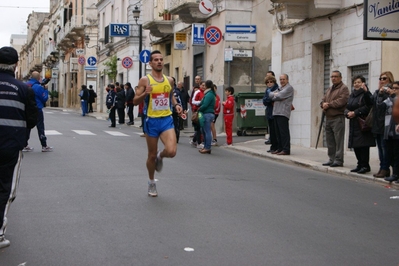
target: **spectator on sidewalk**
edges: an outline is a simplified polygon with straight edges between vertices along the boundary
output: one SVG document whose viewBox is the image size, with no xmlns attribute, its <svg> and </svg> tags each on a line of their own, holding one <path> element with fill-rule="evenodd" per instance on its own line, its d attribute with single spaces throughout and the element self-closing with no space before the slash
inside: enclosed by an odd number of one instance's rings
<svg viewBox="0 0 399 266">
<path fill-rule="evenodd" d="M 89 85 L 89 90 L 88 111 L 89 113 L 93 113 L 93 103 L 95 103 L 95 99 L 97 96 L 96 92 L 93 90 L 93 86 L 91 85 Z"/>
<path fill-rule="evenodd" d="M 0 143 L 0 249 L 10 246 L 10 241 L 5 238 L 5 234 L 8 221 L 6 217 L 11 203 L 13 202 L 16 196 L 16 190 L 20 179 L 22 155 L 21 151 L 24 147 L 26 139 L 26 129 L 35 127 L 37 120 L 37 115 L 38 109 L 36 105 L 35 96 L 32 90 L 25 84 L 15 79 L 15 72 L 18 62 L 18 53 L 13 47 L 2 47 L 0 50 Z"/>
<path fill-rule="evenodd" d="M 265 140 L 265 145 L 269 145 L 272 144 L 270 137 L 270 132 L 271 130 L 269 122 L 268 125 L 268 131 L 267 133 L 269 134 L 269 138 Z M 275 79 L 275 73 L 272 71 L 267 71 L 265 79 L 270 76 L 274 77 Z M 269 149 L 268 152 L 270 152 L 273 150 Z M 277 89 L 278 87 L 278 85 L 276 81 L 275 84 L 277 84 Z M 267 119 L 267 114 L 266 115 L 266 121 Z M 266 139 L 266 134 L 265 137 Z M 267 112 L 267 110 L 265 111 Z M 265 92 L 266 94 L 266 91 Z M 271 113 L 272 115 L 272 112 Z"/>
<path fill-rule="evenodd" d="M 342 81 L 342 74 L 338 70 L 334 70 L 331 75 L 332 85 L 326 92 L 320 104 L 320 106 L 325 114 L 326 120 L 326 140 L 327 144 L 329 161 L 323 164 L 323 166 L 338 167 L 342 167 L 344 163 L 344 145 L 345 123 L 344 111 L 345 111 L 349 96 L 349 89 Z"/>
<path fill-rule="evenodd" d="M 200 106 L 198 111 L 203 114 L 204 123 L 201 129 L 204 137 L 204 147 L 198 151 L 202 154 L 210 154 L 211 152 L 212 137 L 211 124 L 215 118 L 214 109 L 215 109 L 216 93 L 214 90 L 213 82 L 210 80 L 205 81 L 205 87 L 204 96 L 201 101 Z"/>
<path fill-rule="evenodd" d="M 366 131 L 362 131 L 358 118 L 365 119 L 367 116 L 372 106 L 372 96 L 365 84 L 366 79 L 362 76 L 357 76 L 353 78 L 353 90 L 349 97 L 347 106 L 344 112 L 345 116 L 349 119 L 349 129 L 348 148 L 353 148 L 357 159 L 357 167 L 350 171 L 362 174 L 366 173 L 370 171 L 370 166 L 369 162 L 370 158 L 370 147 L 374 147 L 376 146 L 374 137 L 370 130 Z"/>
<path fill-rule="evenodd" d="M 127 112 L 129 119 L 129 123 L 128 121 L 127 125 L 134 125 L 134 120 L 133 107 L 134 109 L 133 99 L 135 95 L 135 92 L 133 88 L 132 87 L 130 82 L 128 82 L 124 85 L 126 97 Z"/>
<path fill-rule="evenodd" d="M 234 92 L 234 88 L 230 86 L 225 89 L 226 100 L 222 102 L 223 108 L 224 122 L 226 137 L 226 145 L 230 147 L 233 143 L 232 130 L 233 132 L 233 121 L 235 112 L 234 108 L 235 102 Z"/>
<path fill-rule="evenodd" d="M 195 90 L 192 101 L 192 108 L 193 112 L 197 112 L 200 106 L 201 101 L 204 96 L 205 86 L 205 82 L 201 82 L 199 89 Z M 193 139 L 190 143 L 195 146 L 199 149 L 201 149 L 204 147 L 202 143 L 202 137 L 200 123 L 193 123 L 194 129 L 195 130 Z"/>
<path fill-rule="evenodd" d="M 172 107 L 172 114 L 174 129 L 175 131 L 177 144 L 179 142 L 180 132 L 180 115 L 177 111 L 175 107 Z M 182 108 L 182 105 L 180 96 L 180 90 L 176 85 L 176 80 L 173 76 L 172 78 L 173 80 L 172 89 L 173 91 L 172 92 L 174 97 L 181 108 Z"/>
<path fill-rule="evenodd" d="M 214 109 L 215 117 L 211 124 L 212 138 L 212 146 L 217 146 L 217 134 L 215 124 L 220 112 L 221 108 L 221 103 L 219 95 L 217 93 L 217 87 L 214 83 L 213 87 L 214 85 L 213 89 L 216 95 L 215 105 Z"/>
<path fill-rule="evenodd" d="M 399 82 L 395 82 L 392 84 L 388 84 L 383 88 L 390 96 L 383 102 L 386 106 L 385 110 L 386 110 L 385 118 L 384 139 L 386 143 L 386 147 L 388 162 L 392 169 L 392 175 L 389 177 L 385 177 L 384 180 L 391 182 L 399 180 L 399 133 L 397 130 L 397 125 L 392 116 L 393 107 L 397 99 L 397 93 L 399 93 Z"/>
<path fill-rule="evenodd" d="M 107 88 L 108 93 L 106 99 L 106 106 L 108 110 L 107 111 L 109 114 L 109 120 L 111 121 L 111 125 L 108 127 L 116 127 L 116 108 L 115 103 L 116 105 L 116 98 L 115 85 L 111 84 L 109 84 Z"/>
<path fill-rule="evenodd" d="M 188 105 L 190 101 L 190 98 L 188 90 L 185 88 L 184 88 L 182 80 L 177 83 L 177 87 L 180 91 L 180 97 L 183 110 L 184 111 L 182 112 L 186 114 L 188 110 Z M 179 124 L 180 126 L 180 130 L 184 130 L 184 121 L 180 115 L 180 120 Z"/>
<path fill-rule="evenodd" d="M 386 144 L 384 138 L 384 128 L 385 122 L 386 106 L 383 102 L 390 96 L 384 88 L 388 84 L 394 82 L 393 74 L 389 71 L 385 71 L 380 74 L 379 81 L 379 86 L 377 90 L 373 94 L 373 119 L 372 132 L 375 137 L 377 145 L 380 164 L 380 170 L 372 176 L 379 178 L 390 177 L 389 160 L 387 156 Z"/>
<path fill-rule="evenodd" d="M 287 74 L 282 74 L 279 79 L 280 81 L 280 86 L 276 91 L 270 92 L 269 96 L 274 103 L 273 110 L 273 117 L 277 139 L 278 145 L 277 149 L 271 154 L 284 155 L 290 155 L 291 149 L 290 139 L 289 122 L 290 116 L 292 109 L 292 104 L 294 97 L 294 91 L 293 87 L 289 83 L 289 78 Z"/>
<path fill-rule="evenodd" d="M 88 90 L 86 85 L 81 85 L 81 90 L 79 94 L 81 103 L 82 115 L 82 116 L 86 116 L 84 115 L 88 114 L 88 102 L 90 95 L 89 90 Z"/>
<path fill-rule="evenodd" d="M 119 84 L 120 83 L 115 83 L 118 84 L 116 87 L 116 105 L 118 116 L 118 123 L 120 124 L 124 124 L 125 122 L 125 110 L 126 98 L 124 89 L 122 89 L 123 85 L 119 85 Z"/>
<path fill-rule="evenodd" d="M 268 75 L 265 78 L 266 89 L 265 92 L 263 99 L 263 103 L 266 107 L 266 117 L 268 122 L 269 134 L 269 141 L 271 145 L 269 150 L 266 151 L 269 152 L 274 152 L 278 150 L 278 140 L 276 135 L 276 131 L 274 123 L 273 111 L 273 107 L 274 103 L 270 97 L 270 93 L 275 91 L 278 90 L 278 85 L 274 76 Z M 266 141 L 265 144 L 269 144 Z"/>
</svg>

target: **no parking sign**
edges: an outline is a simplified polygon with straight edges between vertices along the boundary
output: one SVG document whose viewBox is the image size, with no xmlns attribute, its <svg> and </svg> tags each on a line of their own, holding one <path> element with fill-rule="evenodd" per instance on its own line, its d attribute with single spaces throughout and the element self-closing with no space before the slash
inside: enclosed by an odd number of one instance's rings
<svg viewBox="0 0 399 266">
<path fill-rule="evenodd" d="M 206 28 L 204 34 L 204 38 L 207 43 L 211 45 L 215 45 L 219 43 L 221 41 L 222 37 L 222 33 L 220 29 L 218 27 L 214 26 L 210 26 Z"/>
<path fill-rule="evenodd" d="M 131 68 L 133 64 L 133 62 L 132 58 L 128 57 L 124 57 L 122 60 L 122 66 L 127 69 Z"/>
</svg>

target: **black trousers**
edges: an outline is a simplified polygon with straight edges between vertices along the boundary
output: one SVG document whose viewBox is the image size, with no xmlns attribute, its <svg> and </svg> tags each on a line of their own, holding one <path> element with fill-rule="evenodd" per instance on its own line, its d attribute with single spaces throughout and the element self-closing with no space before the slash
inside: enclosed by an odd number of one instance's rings
<svg viewBox="0 0 399 266">
<path fill-rule="evenodd" d="M 399 174 L 399 139 L 394 139 L 390 138 L 386 140 L 387 157 L 389 161 L 389 163 L 392 168 L 392 175 L 398 176 Z"/>
<path fill-rule="evenodd" d="M 361 147 L 357 148 L 354 148 L 354 150 L 358 163 L 357 161 L 357 166 L 361 168 L 362 167 L 366 167 L 364 168 L 370 169 L 369 161 L 370 157 L 370 147 Z"/>
<path fill-rule="evenodd" d="M 117 108 L 118 116 L 118 123 L 120 124 L 124 124 L 125 122 L 125 108 L 123 107 L 121 108 Z"/>
<path fill-rule="evenodd" d="M 274 123 L 274 119 L 268 119 L 269 133 L 269 139 L 271 143 L 270 150 L 274 151 L 277 150 L 278 150 L 278 141 L 275 127 Z"/>
<path fill-rule="evenodd" d="M 174 128 L 176 136 L 177 143 L 179 142 L 180 130 L 180 117 L 177 113 L 173 112 L 172 116 L 173 118 Z"/>
<path fill-rule="evenodd" d="M 290 153 L 290 137 L 289 124 L 289 120 L 287 117 L 283 116 L 274 116 L 274 120 L 275 130 L 277 138 L 278 144 L 277 150 L 279 151 L 283 151 L 287 153 Z"/>
<path fill-rule="evenodd" d="M 130 123 L 134 123 L 134 119 L 133 110 L 134 105 L 133 104 L 129 104 L 127 105 L 128 109 L 127 114 L 128 114 L 129 120 Z"/>
<path fill-rule="evenodd" d="M 116 126 L 116 108 L 115 106 L 110 109 L 109 118 L 111 122 L 111 126 L 114 127 Z"/>
<path fill-rule="evenodd" d="M 13 151 L 6 151 L 2 150 L 4 151 L 0 151 L 0 226 L 0 236 L 4 235 L 6 230 L 6 224 L 4 224 L 4 221 L 8 212 L 10 205 L 14 200 L 16 196 L 16 190 L 18 186 L 19 182 L 21 166 L 22 156 L 22 151 L 17 150 Z"/>
</svg>

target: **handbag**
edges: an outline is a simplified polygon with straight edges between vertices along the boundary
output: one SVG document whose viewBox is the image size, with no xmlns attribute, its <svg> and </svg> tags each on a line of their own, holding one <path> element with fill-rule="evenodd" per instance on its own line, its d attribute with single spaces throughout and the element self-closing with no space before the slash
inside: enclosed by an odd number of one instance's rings
<svg viewBox="0 0 399 266">
<path fill-rule="evenodd" d="M 194 112 L 192 115 L 191 120 L 193 123 L 198 123 L 199 119 L 198 114 L 198 112 Z"/>
<path fill-rule="evenodd" d="M 362 117 L 357 117 L 361 131 L 364 132 L 366 132 L 371 131 L 371 127 L 368 125 L 367 124 L 365 120 L 366 119 L 360 118 Z"/>
<path fill-rule="evenodd" d="M 373 107 L 372 107 L 369 112 L 366 118 L 365 119 L 365 123 L 370 127 L 372 127 L 373 123 Z"/>
</svg>

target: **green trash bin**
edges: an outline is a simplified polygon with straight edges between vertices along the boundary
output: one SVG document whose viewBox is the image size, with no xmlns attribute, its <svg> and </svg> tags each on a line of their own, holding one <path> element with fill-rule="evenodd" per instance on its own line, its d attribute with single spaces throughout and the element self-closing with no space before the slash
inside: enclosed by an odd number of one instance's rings
<svg viewBox="0 0 399 266">
<path fill-rule="evenodd" d="M 256 132 L 260 134 L 264 134 L 267 129 L 268 125 L 265 110 L 266 108 L 263 104 L 262 98 L 263 100 L 264 93 L 250 92 L 241 92 L 236 95 L 236 114 L 237 136 L 247 135 L 250 131 L 252 133 Z"/>
</svg>

